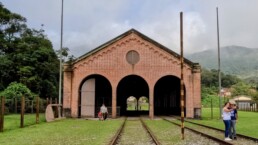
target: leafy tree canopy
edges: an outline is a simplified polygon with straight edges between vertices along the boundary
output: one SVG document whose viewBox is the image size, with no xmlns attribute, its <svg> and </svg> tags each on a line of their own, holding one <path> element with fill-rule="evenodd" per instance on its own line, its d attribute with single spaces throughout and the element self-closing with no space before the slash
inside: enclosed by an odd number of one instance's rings
<svg viewBox="0 0 258 145">
<path fill-rule="evenodd" d="M 24 84 L 15 82 L 12 82 L 4 91 L 0 93 L 2 97 L 3 96 L 4 96 L 8 99 L 19 98 L 23 96 L 28 97 L 26 98 L 30 98 L 34 95 L 33 94 Z"/>
<path fill-rule="evenodd" d="M 43 29 L 37 30 L 28 28 L 26 24 L 26 19 L 20 15 L 12 12 L 7 9 L 0 3 L 0 68 L 0 91 L 5 89 L 11 82 L 18 82 L 23 84 L 29 88 L 33 93 L 37 94 L 41 97 L 57 97 L 58 90 L 59 62 L 58 58 L 52 46 L 52 44 L 45 35 Z"/>
</svg>

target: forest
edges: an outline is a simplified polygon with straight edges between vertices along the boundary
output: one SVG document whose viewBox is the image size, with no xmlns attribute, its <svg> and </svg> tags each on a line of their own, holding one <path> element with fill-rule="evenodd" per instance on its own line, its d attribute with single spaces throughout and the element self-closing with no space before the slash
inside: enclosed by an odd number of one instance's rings
<svg viewBox="0 0 258 145">
<path fill-rule="evenodd" d="M 13 13 L 6 8 L 0 3 L 0 75 L 0 90 L 1 94 L 7 97 L 18 97 L 22 94 L 26 96 L 39 96 L 42 98 L 51 97 L 55 97 L 58 95 L 59 61 L 57 54 L 53 48 L 52 44 L 45 34 L 43 29 L 37 30 L 29 28 L 26 24 L 26 18 L 18 14 Z M 16 92 L 21 92 L 17 94 Z"/>
</svg>

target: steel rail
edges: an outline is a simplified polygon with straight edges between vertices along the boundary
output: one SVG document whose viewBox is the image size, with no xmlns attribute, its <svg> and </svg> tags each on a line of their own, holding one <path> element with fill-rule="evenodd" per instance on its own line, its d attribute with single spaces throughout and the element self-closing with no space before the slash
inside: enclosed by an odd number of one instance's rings
<svg viewBox="0 0 258 145">
<path fill-rule="evenodd" d="M 116 133 L 112 138 L 110 142 L 109 141 L 108 145 L 113 145 L 117 144 L 119 137 L 123 130 L 127 120 L 127 116 L 124 120 L 123 124 L 121 126 Z"/>
<path fill-rule="evenodd" d="M 225 141 L 209 135 L 203 133 L 196 130 L 192 129 L 188 127 L 184 127 L 187 129 L 193 132 L 201 135 L 216 142 L 220 144 L 227 145 L 234 145 L 232 143 Z M 162 118 L 162 119 L 175 125 L 180 126 L 180 125 L 169 120 L 164 118 Z"/>
<path fill-rule="evenodd" d="M 204 125 L 197 123 L 185 120 L 187 121 L 184 122 L 186 122 L 197 125 L 211 129 L 222 132 L 224 132 L 224 130 L 216 128 L 210 126 Z M 256 138 L 244 135 L 240 134 L 237 134 L 237 136 L 242 138 L 251 140 L 257 142 L 258 142 L 258 138 Z"/>
<path fill-rule="evenodd" d="M 141 117 L 140 120 L 142 124 L 142 125 L 148 133 L 151 138 L 152 138 L 153 142 L 157 145 L 161 145 L 161 144 L 158 140 L 157 138 L 147 125 L 145 123 L 142 119 Z"/>
</svg>

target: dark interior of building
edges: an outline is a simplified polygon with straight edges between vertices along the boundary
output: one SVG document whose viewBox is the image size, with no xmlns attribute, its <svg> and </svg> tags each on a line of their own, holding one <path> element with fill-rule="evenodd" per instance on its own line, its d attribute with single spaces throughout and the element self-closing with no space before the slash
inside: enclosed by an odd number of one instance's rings
<svg viewBox="0 0 258 145">
<path fill-rule="evenodd" d="M 144 96 L 149 100 L 149 88 L 147 83 L 142 77 L 135 75 L 130 75 L 123 78 L 119 83 L 117 89 L 117 116 L 131 116 L 148 115 L 150 109 L 144 110 L 139 107 L 139 99 Z M 165 76 L 158 80 L 159 81 L 155 84 L 154 91 L 154 115 L 180 115 L 181 110 L 180 105 L 180 79 L 174 76 Z M 100 108 L 103 103 L 108 107 L 109 114 L 111 117 L 112 109 L 112 88 L 110 82 L 104 77 L 100 75 L 93 75 L 85 79 L 86 80 L 91 78 L 95 78 L 95 117 L 97 117 L 97 114 Z M 128 109 L 128 99 L 131 97 L 135 98 L 137 106 L 132 110 Z M 79 117 L 80 115 L 80 104 L 79 106 Z"/>
<path fill-rule="evenodd" d="M 180 115 L 181 110 L 180 105 L 180 79 L 174 76 L 165 76 L 158 80 L 159 81 L 155 84 L 154 91 L 154 115 Z"/>
<path fill-rule="evenodd" d="M 127 76 L 120 81 L 118 85 L 117 92 L 117 106 L 120 107 L 120 116 L 135 116 L 147 114 L 150 112 L 147 110 L 140 110 L 137 108 L 136 110 L 132 111 L 128 111 L 127 108 L 127 99 L 131 96 L 135 97 L 137 100 L 141 97 L 144 96 L 148 98 L 149 96 L 149 89 L 147 84 L 145 80 L 142 78 L 136 75 L 129 75 L 131 76 Z"/>
</svg>

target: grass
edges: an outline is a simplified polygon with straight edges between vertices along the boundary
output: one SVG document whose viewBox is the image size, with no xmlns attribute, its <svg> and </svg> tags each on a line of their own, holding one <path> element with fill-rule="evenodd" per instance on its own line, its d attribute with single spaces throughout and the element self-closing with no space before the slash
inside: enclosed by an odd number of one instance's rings
<svg viewBox="0 0 258 145">
<path fill-rule="evenodd" d="M 79 119 L 66 119 L 48 123 L 45 122 L 44 114 L 40 114 L 40 124 L 35 124 L 35 115 L 25 115 L 25 128 L 19 128 L 20 124 L 20 115 L 6 115 L 4 125 L 4 132 L 0 134 L 0 145 L 4 144 L 13 145 L 36 145 L 50 144 L 56 145 L 60 144 L 64 145 L 69 144 L 78 144 L 96 145 L 107 144 L 115 133 L 122 123 L 122 119 L 117 119 L 104 121 L 100 121 Z M 173 134 L 175 129 L 178 130 L 178 128 L 171 127 L 171 124 L 160 120 L 146 120 L 147 124 L 153 129 L 159 138 L 164 144 L 179 143 L 180 141 L 180 131 L 176 131 L 178 134 Z M 258 113 L 254 112 L 247 112 L 239 111 L 239 120 L 237 124 L 237 133 L 258 138 L 258 133 L 256 129 L 258 128 Z M 217 108 L 214 109 L 214 116 L 212 120 L 210 116 L 210 108 L 203 108 L 202 110 L 203 120 L 191 120 L 199 123 L 215 127 L 220 129 L 224 129 L 224 124 L 219 118 L 219 109 Z"/>
<path fill-rule="evenodd" d="M 181 141 L 180 136 L 180 131 L 176 132 L 172 131 L 171 133 L 171 130 L 178 130 L 180 129 L 173 125 L 170 124 L 172 123 L 165 122 L 162 120 L 145 120 L 145 122 L 148 126 L 156 135 L 156 136 L 158 139 L 162 144 L 175 143 L 175 144 L 180 142 Z"/>
<path fill-rule="evenodd" d="M 4 131 L 16 129 L 20 127 L 20 115 L 18 114 L 12 114 L 8 115 L 5 115 L 4 118 Z M 24 127 L 29 126 L 35 124 L 36 124 L 36 115 L 34 114 L 25 114 L 24 117 Z M 45 123 L 45 114 L 40 114 L 39 117 L 39 123 Z"/>
<path fill-rule="evenodd" d="M 239 117 L 238 121 L 236 125 L 236 131 L 241 134 L 253 137 L 258 138 L 258 133 L 256 129 L 258 128 L 258 122 L 257 124 L 258 118 L 258 112 L 250 112 L 238 111 L 238 115 Z M 211 119 L 211 109 L 209 108 L 203 108 L 202 111 L 202 120 L 192 120 L 195 122 L 210 126 L 215 127 L 220 129 L 224 129 L 224 124 L 222 120 L 220 119 L 219 118 L 219 110 L 218 108 L 214 108 L 213 111 L 213 119 Z"/>
<path fill-rule="evenodd" d="M 160 142 L 161 144 L 168 145 L 174 144 L 179 145 L 186 145 L 190 144 L 195 145 L 193 144 L 200 145 L 215 144 L 214 142 L 198 134 L 196 134 L 187 130 L 185 130 L 185 139 L 183 140 L 181 140 L 181 128 L 163 120 L 145 120 L 145 121 L 148 126 L 152 131 Z"/>
<path fill-rule="evenodd" d="M 46 145 L 44 144 L 53 145 L 68 145 L 72 144 L 81 145 L 79 144 L 96 145 L 107 144 L 110 140 L 113 135 L 114 135 L 121 124 L 123 120 L 117 119 L 118 120 L 97 121 L 93 120 L 75 119 L 66 119 L 48 123 L 44 123 L 35 125 L 31 125 L 24 128 L 19 128 L 12 130 L 6 131 L 0 134 L 0 144 L 17 145 Z"/>
<path fill-rule="evenodd" d="M 142 103 L 142 104 L 138 106 L 138 109 L 138 110 L 142 111 L 148 111 L 149 109 L 149 104 L 147 103 Z M 136 104 L 128 104 L 127 111 L 133 111 L 137 110 L 136 108 L 137 108 L 135 105 Z"/>
</svg>

